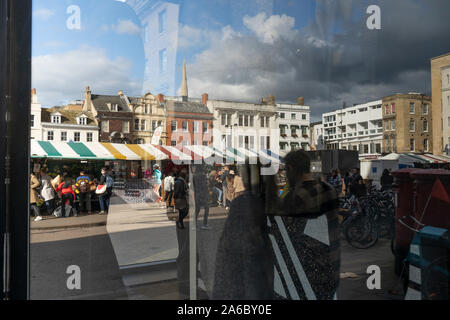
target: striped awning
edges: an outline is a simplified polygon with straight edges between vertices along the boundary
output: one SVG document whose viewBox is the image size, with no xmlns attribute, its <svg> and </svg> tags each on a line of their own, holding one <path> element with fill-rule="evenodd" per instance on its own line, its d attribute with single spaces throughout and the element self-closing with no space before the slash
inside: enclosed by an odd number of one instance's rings
<svg viewBox="0 0 450 320">
<path fill-rule="evenodd" d="M 200 161 L 207 163 L 243 163 L 250 160 L 256 161 L 259 159 L 263 163 L 275 161 L 279 163 L 280 157 L 267 150 L 256 151 L 243 148 L 233 148 L 229 147 L 222 151 L 210 146 L 197 145 L 185 146 L 180 145 L 174 146 L 168 146 L 145 144 L 126 144 L 95 142 L 84 143 L 78 142 L 63 142 L 41 141 L 31 140 L 31 158 L 38 158 L 65 159 L 74 159 L 85 160 L 89 159 L 98 160 L 170 160 L 184 163 L 188 163 Z"/>
</svg>

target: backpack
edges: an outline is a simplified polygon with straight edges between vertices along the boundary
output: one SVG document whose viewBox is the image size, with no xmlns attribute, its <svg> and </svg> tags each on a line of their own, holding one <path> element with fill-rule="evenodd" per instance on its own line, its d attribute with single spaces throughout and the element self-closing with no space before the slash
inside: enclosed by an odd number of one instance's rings
<svg viewBox="0 0 450 320">
<path fill-rule="evenodd" d="M 89 191 L 90 191 L 90 189 L 89 185 L 86 181 L 82 181 L 81 180 L 79 189 L 81 193 L 85 193 Z"/>
<path fill-rule="evenodd" d="M 108 174 L 106 177 L 106 184 L 107 188 L 112 188 L 114 185 L 114 181 Z"/>
</svg>

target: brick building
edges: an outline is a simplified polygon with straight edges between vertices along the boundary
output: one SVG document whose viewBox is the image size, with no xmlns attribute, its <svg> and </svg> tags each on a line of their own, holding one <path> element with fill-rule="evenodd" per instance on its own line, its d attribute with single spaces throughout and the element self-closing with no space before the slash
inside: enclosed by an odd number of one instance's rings
<svg viewBox="0 0 450 320">
<path fill-rule="evenodd" d="M 132 143 L 134 139 L 132 128 L 133 115 L 128 98 L 122 91 L 119 91 L 117 95 L 104 95 L 92 94 L 88 85 L 84 93 L 83 111 L 90 112 L 94 115 L 96 124 L 100 127 L 99 138 L 99 142 Z"/>
<path fill-rule="evenodd" d="M 165 100 L 166 110 L 166 126 L 167 140 L 166 144 L 171 146 L 180 145 L 212 145 L 213 115 L 206 106 L 207 98 L 205 95 L 201 100 L 190 100 L 188 97 L 188 92 L 186 70 L 186 65 L 184 62 L 183 70 L 183 74 L 181 92 L 181 97 L 177 98 L 168 98 Z"/>
</svg>

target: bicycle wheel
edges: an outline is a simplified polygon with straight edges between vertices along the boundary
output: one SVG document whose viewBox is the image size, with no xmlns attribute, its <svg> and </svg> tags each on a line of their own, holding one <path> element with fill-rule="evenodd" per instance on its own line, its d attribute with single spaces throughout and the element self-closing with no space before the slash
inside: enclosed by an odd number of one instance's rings
<svg viewBox="0 0 450 320">
<path fill-rule="evenodd" d="M 344 227 L 344 232 L 347 242 L 353 247 L 360 249 L 366 249 L 373 246 L 377 242 L 378 238 L 378 233 L 372 222 L 370 218 L 364 215 L 360 215 L 355 217 L 349 218 Z"/>
</svg>

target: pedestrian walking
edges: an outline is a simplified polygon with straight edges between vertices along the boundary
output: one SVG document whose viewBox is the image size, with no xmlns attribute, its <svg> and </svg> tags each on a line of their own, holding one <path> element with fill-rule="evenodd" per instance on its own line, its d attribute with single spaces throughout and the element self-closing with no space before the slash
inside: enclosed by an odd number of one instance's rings
<svg viewBox="0 0 450 320">
<path fill-rule="evenodd" d="M 195 217 L 197 221 L 197 219 L 201 208 L 204 208 L 204 213 L 203 224 L 201 228 L 205 230 L 209 229 L 208 223 L 209 207 L 209 192 L 208 181 L 206 175 L 204 171 L 203 165 L 195 166 L 195 172 L 193 176 L 193 183 L 195 203 Z"/>
<path fill-rule="evenodd" d="M 52 215 L 51 214 L 54 208 L 54 205 L 56 196 L 55 191 L 51 183 L 51 179 L 49 175 L 48 174 L 46 169 L 41 169 L 40 174 L 41 194 L 42 198 L 44 199 L 48 215 Z"/>
<path fill-rule="evenodd" d="M 36 176 L 32 173 L 30 175 L 30 196 L 29 198 L 31 210 L 33 213 L 35 218 L 34 221 L 38 221 L 42 220 L 42 216 L 40 215 L 40 211 L 36 203 L 37 203 L 39 196 L 39 195 L 36 189 L 40 186 L 40 183 Z"/>
<path fill-rule="evenodd" d="M 226 209 L 227 205 L 227 196 L 226 198 L 227 192 L 227 178 L 230 171 L 229 166 L 224 166 L 224 168 L 220 179 L 222 182 L 223 205 Z"/>
<path fill-rule="evenodd" d="M 154 183 L 153 187 L 156 194 L 158 194 L 159 198 L 156 202 L 160 202 L 162 199 L 160 195 L 160 189 L 162 182 L 161 177 L 162 179 L 162 174 L 160 170 L 160 168 L 158 164 L 154 164 L 153 167 L 153 179 Z"/>
<path fill-rule="evenodd" d="M 188 215 L 189 210 L 188 191 L 188 186 L 186 181 L 187 177 L 187 174 L 185 170 L 182 170 L 179 174 L 175 181 L 174 190 L 174 195 L 175 207 L 179 212 L 179 216 L 178 220 L 176 224 L 179 229 L 185 229 L 183 222 L 184 218 Z"/>
<path fill-rule="evenodd" d="M 231 203 L 234 198 L 234 174 L 235 176 L 234 170 L 230 170 L 225 179 L 226 183 L 226 189 L 225 187 L 226 193 L 226 210 L 229 210 L 231 205 Z"/>
<path fill-rule="evenodd" d="M 112 195 L 112 190 L 114 185 L 114 181 L 110 174 L 107 170 L 107 168 L 102 168 L 101 171 L 101 175 L 99 184 L 102 185 L 106 185 L 106 190 L 104 193 L 100 194 L 99 199 L 100 208 L 101 210 L 99 214 L 106 214 L 109 212 L 110 200 L 110 199 Z"/>
<path fill-rule="evenodd" d="M 83 169 L 80 173 L 80 176 L 76 178 L 75 185 L 76 189 L 75 193 L 78 195 L 79 201 L 79 209 L 80 213 L 85 212 L 88 214 L 92 214 L 91 205 L 91 186 L 92 182 L 90 178 Z"/>
<path fill-rule="evenodd" d="M 217 173 L 214 177 L 214 179 L 213 184 L 215 193 L 217 197 L 217 202 L 218 206 L 222 206 L 222 204 L 226 204 L 223 201 L 223 190 L 224 190 L 222 178 L 223 174 L 223 171 L 221 170 L 217 172 Z"/>
<path fill-rule="evenodd" d="M 394 180 L 393 176 L 391 175 L 389 170 L 388 169 L 384 169 L 383 173 L 380 179 L 381 189 L 384 190 L 391 190 Z"/>
<path fill-rule="evenodd" d="M 173 208 L 172 204 L 173 198 L 174 188 L 175 182 L 174 175 L 171 171 L 164 179 L 164 188 L 165 194 L 164 201 L 169 208 Z"/>
</svg>

